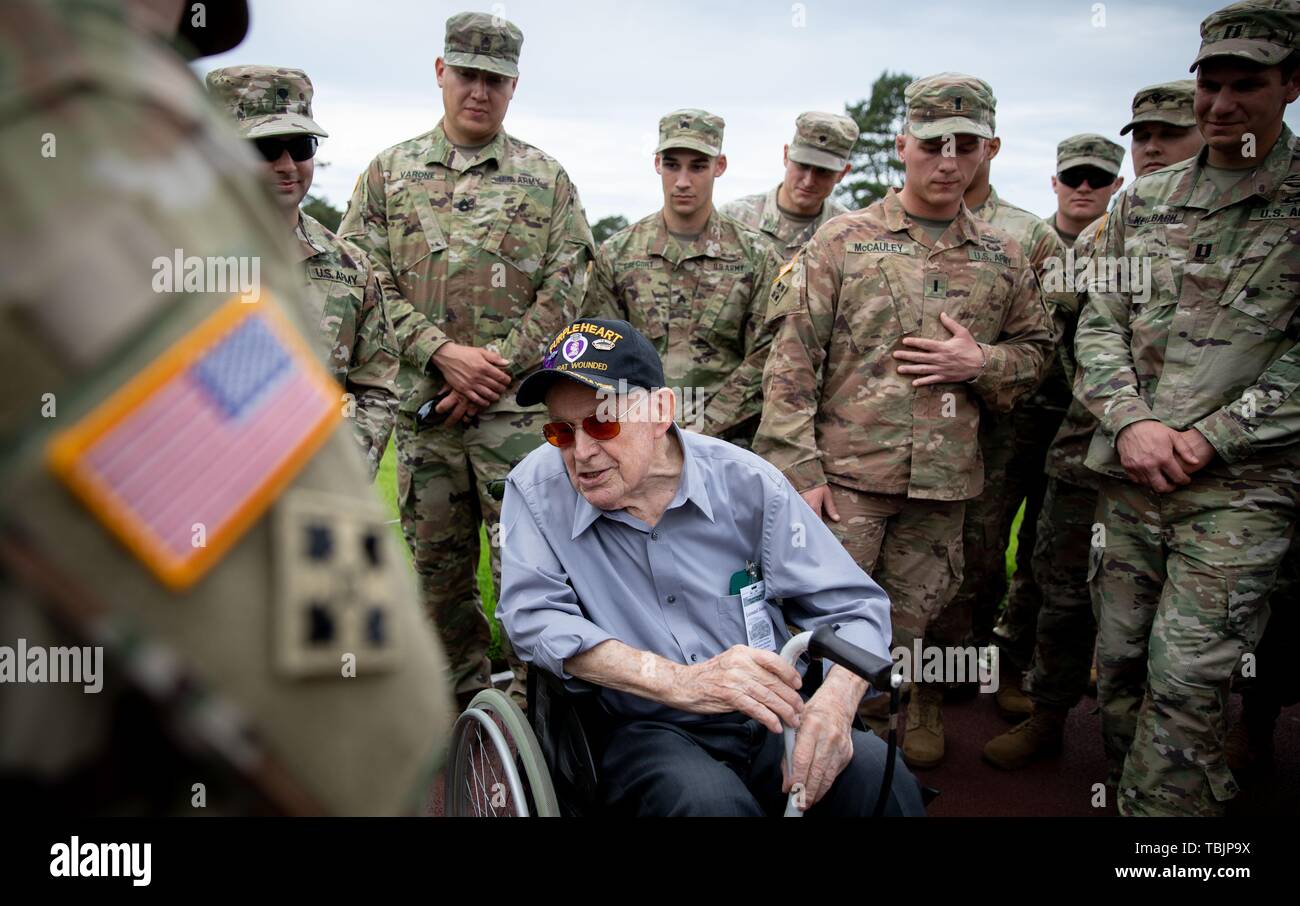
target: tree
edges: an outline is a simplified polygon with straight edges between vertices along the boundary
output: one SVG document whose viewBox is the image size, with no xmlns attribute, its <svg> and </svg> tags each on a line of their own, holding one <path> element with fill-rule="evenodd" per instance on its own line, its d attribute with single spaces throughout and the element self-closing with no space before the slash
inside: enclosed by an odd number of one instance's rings
<svg viewBox="0 0 1300 906">
<path fill-rule="evenodd" d="M 846 105 L 845 111 L 859 126 L 860 136 L 850 157 L 851 169 L 849 174 L 836 190 L 836 199 L 851 209 L 859 209 L 884 196 L 890 186 L 901 186 L 904 168 L 896 153 L 895 138 L 902 131 L 905 113 L 904 90 L 913 79 L 911 75 L 885 71 L 873 83 L 870 98 Z"/>
<path fill-rule="evenodd" d="M 603 243 L 605 239 L 629 225 L 626 218 L 620 215 L 614 215 L 603 218 L 592 225 L 592 232 L 597 245 Z"/>
<path fill-rule="evenodd" d="M 322 198 L 308 193 L 302 206 L 302 210 L 333 232 L 337 232 L 340 223 L 344 212 L 332 206 L 329 202 Z"/>
</svg>

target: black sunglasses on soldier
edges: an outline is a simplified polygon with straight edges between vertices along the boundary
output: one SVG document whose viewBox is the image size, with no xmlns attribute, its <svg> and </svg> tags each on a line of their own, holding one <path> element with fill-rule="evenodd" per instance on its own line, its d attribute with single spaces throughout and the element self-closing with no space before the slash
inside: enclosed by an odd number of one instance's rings
<svg viewBox="0 0 1300 906">
<path fill-rule="evenodd" d="M 267 162 L 273 163 L 278 160 L 287 149 L 292 160 L 296 162 L 302 162 L 314 157 L 317 149 L 317 137 L 310 135 L 296 135 L 288 137 L 275 136 L 251 139 L 258 151 Z"/>
<path fill-rule="evenodd" d="M 1093 190 L 1105 188 L 1113 184 L 1117 176 L 1094 167 L 1083 166 L 1071 168 L 1058 174 L 1058 180 L 1070 188 L 1077 189 L 1085 180 Z"/>
</svg>

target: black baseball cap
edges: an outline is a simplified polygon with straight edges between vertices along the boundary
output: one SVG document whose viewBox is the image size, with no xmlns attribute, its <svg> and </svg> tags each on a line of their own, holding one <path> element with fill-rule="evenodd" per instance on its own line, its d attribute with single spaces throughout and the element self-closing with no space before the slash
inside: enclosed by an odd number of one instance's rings
<svg viewBox="0 0 1300 906">
<path fill-rule="evenodd" d="M 623 387 L 635 386 L 653 390 L 666 385 L 661 359 L 650 341 L 624 320 L 580 319 L 563 328 L 552 340 L 539 370 L 525 378 L 516 394 L 516 402 L 523 407 L 542 403 L 547 392 L 555 380 L 563 378 L 600 390 L 616 393 Z"/>
</svg>

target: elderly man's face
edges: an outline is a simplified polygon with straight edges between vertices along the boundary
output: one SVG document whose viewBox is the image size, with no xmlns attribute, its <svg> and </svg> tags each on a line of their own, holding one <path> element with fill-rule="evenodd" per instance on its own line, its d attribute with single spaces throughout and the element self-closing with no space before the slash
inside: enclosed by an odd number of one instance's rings
<svg viewBox="0 0 1300 906">
<path fill-rule="evenodd" d="M 595 390 L 567 380 L 556 382 L 547 393 L 546 403 L 551 422 L 565 422 L 573 428 L 574 444 L 560 448 L 572 485 L 586 500 L 599 509 L 614 510 L 623 508 L 634 499 L 654 464 L 658 441 L 671 427 L 672 410 L 671 391 L 661 390 L 657 394 L 668 394 L 666 413 L 658 416 L 643 398 L 638 406 L 636 399 L 619 401 L 618 412 L 624 415 L 618 436 L 602 441 L 594 440 L 582 427 L 583 420 L 598 413 L 605 415 L 610 404 L 603 405 Z"/>
</svg>

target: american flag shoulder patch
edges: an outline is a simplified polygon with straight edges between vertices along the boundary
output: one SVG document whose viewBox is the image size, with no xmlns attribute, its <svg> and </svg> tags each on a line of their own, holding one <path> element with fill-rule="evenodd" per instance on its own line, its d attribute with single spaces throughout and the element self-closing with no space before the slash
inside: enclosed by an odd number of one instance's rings
<svg viewBox="0 0 1300 906">
<path fill-rule="evenodd" d="M 74 425 L 53 437 L 47 449 L 47 464 L 94 515 L 166 585 L 177 590 L 189 587 L 211 568 L 258 519 L 320 447 L 341 419 L 340 388 L 316 359 L 306 342 L 272 305 L 232 298 Z"/>
</svg>

